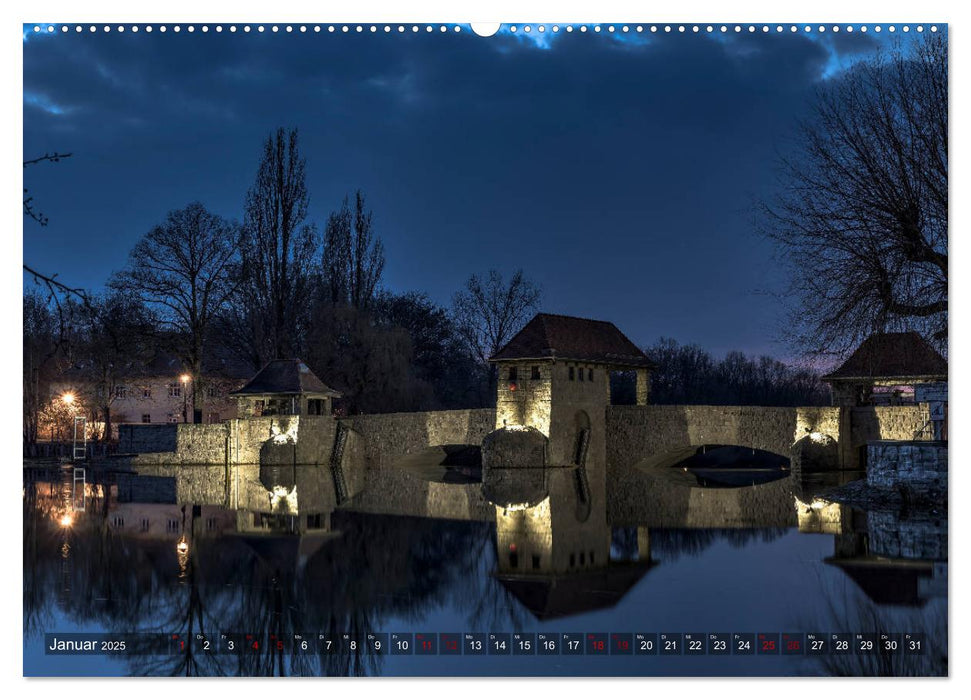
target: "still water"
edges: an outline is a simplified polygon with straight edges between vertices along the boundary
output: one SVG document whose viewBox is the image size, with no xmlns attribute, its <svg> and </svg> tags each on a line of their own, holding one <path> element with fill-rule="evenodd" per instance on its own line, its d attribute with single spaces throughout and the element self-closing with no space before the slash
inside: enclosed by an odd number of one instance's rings
<svg viewBox="0 0 971 700">
<path fill-rule="evenodd" d="M 584 509 L 572 500 L 572 473 L 548 479 L 548 497 L 539 504 L 454 519 L 408 516 L 394 493 L 366 504 L 296 501 L 297 487 L 260 511 L 185 500 L 192 490 L 179 480 L 200 481 L 200 475 L 124 477 L 89 474 L 82 504 L 68 472 L 24 470 L 24 672 L 26 676 L 77 675 L 421 675 L 782 675 L 877 674 L 942 675 L 947 673 L 947 523 L 931 515 L 862 511 L 812 498 L 788 476 L 766 485 L 711 489 L 700 484 L 665 484 L 651 493 L 626 493 L 631 502 L 611 504 L 598 497 Z M 921 635 L 923 654 L 771 655 L 512 654 L 373 654 L 366 651 L 367 634 L 436 636 L 440 633 L 519 635 L 535 644 L 539 633 L 586 639 L 588 634 L 732 634 L 881 633 Z M 166 644 L 164 653 L 78 656 L 45 654 L 45 635 L 77 633 L 147 634 L 143 639 Z M 295 480 L 306 495 L 317 481 L 325 494 L 330 473 L 310 466 Z M 259 635 L 259 650 L 226 652 L 226 640 Z M 318 648 L 296 652 L 294 639 L 310 639 Z M 341 638 L 362 640 L 353 651 Z M 323 638 L 334 640 L 330 653 L 323 648 Z"/>
</svg>

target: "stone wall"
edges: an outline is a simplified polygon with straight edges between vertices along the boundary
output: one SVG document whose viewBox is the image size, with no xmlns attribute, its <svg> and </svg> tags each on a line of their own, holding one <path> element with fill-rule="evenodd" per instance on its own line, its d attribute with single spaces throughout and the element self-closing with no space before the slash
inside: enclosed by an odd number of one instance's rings
<svg viewBox="0 0 971 700">
<path fill-rule="evenodd" d="M 867 444 L 867 481 L 872 487 L 896 489 L 903 486 L 915 497 L 931 498 L 938 494 L 946 493 L 948 480 L 948 452 L 947 443 L 927 441 L 878 441 Z"/>
<path fill-rule="evenodd" d="M 918 439 L 917 433 L 926 428 L 927 436 L 931 434 L 927 425 L 930 417 L 928 404 L 913 404 L 898 406 L 868 406 L 852 408 L 852 428 L 851 433 L 853 446 L 858 447 L 875 440 L 903 440 L 910 441 Z"/>
<path fill-rule="evenodd" d="M 839 409 L 831 407 L 683 406 L 648 405 L 644 406 L 611 406 L 606 409 L 606 444 L 608 518 L 611 523 L 638 524 L 648 523 L 670 527 L 747 527 L 771 522 L 781 527 L 796 523 L 792 479 L 785 479 L 765 485 L 738 489 L 707 489 L 666 482 L 640 468 L 643 463 L 684 458 L 702 445 L 736 445 L 769 451 L 792 459 L 794 472 L 801 470 L 799 463 L 808 442 L 824 445 L 839 434 Z M 750 522 L 750 513 L 761 513 L 757 522 Z"/>
<path fill-rule="evenodd" d="M 123 424 L 118 426 L 119 434 L 118 452 L 128 454 L 160 453 L 175 452 L 177 443 L 177 431 L 180 424 Z"/>
<path fill-rule="evenodd" d="M 119 453 L 130 455 L 132 466 L 155 464 L 226 464 L 229 423 L 204 424 L 178 423 L 169 425 L 125 425 L 120 427 Z"/>
<path fill-rule="evenodd" d="M 719 444 L 724 445 L 737 445 L 770 451 L 788 457 L 791 447 L 797 438 L 797 413 L 802 409 L 782 408 L 719 406 L 680 406 L 651 405 L 647 406 L 611 406 L 607 408 L 608 462 L 614 469 L 632 466 L 644 458 L 695 446 Z M 806 426 L 810 428 L 810 420 L 802 419 Z"/>
<path fill-rule="evenodd" d="M 552 379 L 556 366 L 549 362 L 502 362 L 497 365 L 497 407 L 495 415 L 495 428 L 517 425 L 532 426 L 548 436 L 549 432 Z M 510 373 L 515 369 L 516 379 L 510 379 Z M 534 378 L 533 367 L 537 370 L 538 377 Z"/>
<path fill-rule="evenodd" d="M 118 452 L 131 455 L 132 466 L 179 464 L 183 465 L 270 464 L 328 464 L 336 435 L 336 420 L 328 416 L 274 416 L 242 420 L 236 419 L 218 424 L 124 425 Z"/>
<path fill-rule="evenodd" d="M 451 444 L 480 445 L 484 437 L 495 428 L 496 412 L 492 409 L 465 410 L 367 415 L 344 419 L 354 432 L 356 453 L 366 466 L 364 487 L 346 507 L 351 510 L 438 518 L 488 520 L 494 519 L 494 508 L 482 497 L 480 484 L 454 484 L 430 482 L 395 466 L 400 457 L 432 446 Z"/>
</svg>

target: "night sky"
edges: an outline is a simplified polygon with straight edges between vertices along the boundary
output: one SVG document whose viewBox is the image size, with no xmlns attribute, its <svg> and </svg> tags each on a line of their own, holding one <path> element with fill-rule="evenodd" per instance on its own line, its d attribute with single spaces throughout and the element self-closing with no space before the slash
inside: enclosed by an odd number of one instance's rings
<svg viewBox="0 0 971 700">
<path fill-rule="evenodd" d="M 422 290 L 444 305 L 472 272 L 523 270 L 542 287 L 544 311 L 612 320 L 638 344 L 650 344 L 662 335 L 700 344 L 719 355 L 731 349 L 790 357 L 781 343 L 783 275 L 773 268 L 771 246 L 756 234 L 756 202 L 772 194 L 778 156 L 791 148 L 796 125 L 815 89 L 890 42 L 890 34 L 776 32 L 697 34 L 538 33 L 479 37 L 469 32 L 375 33 L 273 33 L 155 32 L 75 33 L 36 36 L 24 29 L 24 159 L 50 151 L 72 152 L 72 159 L 25 170 L 25 184 L 51 222 L 44 230 L 25 218 L 24 261 L 75 285 L 97 290 L 125 262 L 131 245 L 170 211 L 197 199 L 219 214 L 241 219 L 244 194 L 254 179 L 263 140 L 276 126 L 299 127 L 307 165 L 311 220 L 322 230 L 327 214 L 358 187 L 366 192 L 388 257 L 383 286 L 395 291 Z M 894 40 L 913 41 L 918 35 L 896 32 Z"/>
</svg>

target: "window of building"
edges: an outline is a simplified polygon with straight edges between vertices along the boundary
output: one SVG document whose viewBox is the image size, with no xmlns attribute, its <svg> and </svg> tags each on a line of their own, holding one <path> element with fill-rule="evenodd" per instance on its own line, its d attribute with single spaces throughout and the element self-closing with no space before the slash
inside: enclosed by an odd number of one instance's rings
<svg viewBox="0 0 971 700">
<path fill-rule="evenodd" d="M 508 373 L 508 381 L 516 381 L 518 377 L 517 367 L 514 366 L 509 368 Z"/>
<path fill-rule="evenodd" d="M 532 366 L 531 371 L 531 380 L 538 380 L 541 378 L 539 366 Z"/>
<path fill-rule="evenodd" d="M 182 393 L 182 388 L 180 383 L 176 382 L 168 384 L 168 396 L 174 398 L 181 397 Z"/>
<path fill-rule="evenodd" d="M 575 379 L 575 371 L 574 367 L 570 366 L 568 369 L 569 380 L 572 381 Z"/>
<path fill-rule="evenodd" d="M 540 567 L 540 556 L 538 555 L 532 555 L 532 568 L 535 569 L 539 569 Z"/>
<path fill-rule="evenodd" d="M 124 399 L 128 397 L 128 387 L 123 385 L 117 385 L 114 390 L 114 397 L 117 399 Z"/>
<path fill-rule="evenodd" d="M 206 523 L 206 529 L 209 531 L 215 530 L 217 525 L 217 521 L 215 517 L 208 517 Z"/>
<path fill-rule="evenodd" d="M 308 407 L 307 411 L 308 415 L 324 415 L 324 399 L 308 399 Z"/>
<path fill-rule="evenodd" d="M 141 391 L 143 400 L 144 399 L 150 399 L 152 396 L 152 391 L 150 387 L 143 387 Z"/>
<path fill-rule="evenodd" d="M 318 514 L 307 514 L 307 529 L 321 529 L 321 514 L 317 513 Z"/>
<path fill-rule="evenodd" d="M 593 381 L 593 370 L 594 369 L 590 368 L 588 370 L 588 379 L 589 381 Z"/>
<path fill-rule="evenodd" d="M 112 525 L 115 527 L 124 527 L 124 517 L 115 515 L 112 519 Z"/>
<path fill-rule="evenodd" d="M 150 523 L 148 518 L 141 518 L 140 529 L 143 533 L 150 531 L 149 530 Z"/>
<path fill-rule="evenodd" d="M 582 382 L 583 381 L 584 381 L 585 376 L 584 372 L 584 368 L 580 367 L 578 369 L 578 380 Z"/>
<path fill-rule="evenodd" d="M 518 553 L 512 550 L 509 554 L 509 564 L 511 568 L 518 568 Z"/>
<path fill-rule="evenodd" d="M 179 528 L 179 524 L 177 519 L 171 518 L 167 520 L 166 527 L 166 532 L 170 534 L 177 533 Z"/>
<path fill-rule="evenodd" d="M 574 568 L 575 564 L 575 554 L 571 553 L 569 557 L 569 566 Z"/>
<path fill-rule="evenodd" d="M 584 552 L 580 552 L 579 558 L 579 562 L 582 567 L 585 563 L 585 554 Z"/>
<path fill-rule="evenodd" d="M 253 416 L 258 417 L 263 415 L 265 410 L 265 400 L 255 400 L 253 406 Z"/>
<path fill-rule="evenodd" d="M 594 552 L 591 550 L 589 553 L 589 561 L 592 566 L 594 563 Z"/>
<path fill-rule="evenodd" d="M 141 418 L 141 422 L 144 423 L 151 423 L 151 415 L 149 414 L 142 414 Z"/>
</svg>

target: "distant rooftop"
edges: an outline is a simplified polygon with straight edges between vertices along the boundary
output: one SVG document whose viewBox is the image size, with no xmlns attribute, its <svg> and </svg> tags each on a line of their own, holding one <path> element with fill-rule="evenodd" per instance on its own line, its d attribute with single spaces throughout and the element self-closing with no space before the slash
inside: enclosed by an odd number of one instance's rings
<svg viewBox="0 0 971 700">
<path fill-rule="evenodd" d="M 946 379 L 948 371 L 947 361 L 916 331 L 892 333 L 875 333 L 868 337 L 839 368 L 823 377 L 823 379 L 880 378 L 927 378 Z"/>
<path fill-rule="evenodd" d="M 489 361 L 497 361 L 531 359 L 551 359 L 584 361 L 619 366 L 653 368 L 653 364 L 644 353 L 611 322 L 544 313 L 539 313 L 530 321 L 503 347 Z"/>
<path fill-rule="evenodd" d="M 306 364 L 299 359 L 282 359 L 271 361 L 265 366 L 248 382 L 240 389 L 232 393 L 233 395 L 302 394 L 321 394 L 333 397 L 340 397 L 340 393 L 327 386 L 312 372 Z"/>
</svg>

